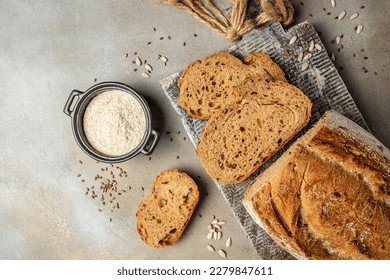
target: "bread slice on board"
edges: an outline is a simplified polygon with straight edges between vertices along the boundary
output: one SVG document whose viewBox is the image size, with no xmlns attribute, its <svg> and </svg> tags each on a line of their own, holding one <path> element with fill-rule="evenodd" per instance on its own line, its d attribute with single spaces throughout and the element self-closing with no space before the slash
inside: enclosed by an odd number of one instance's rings
<svg viewBox="0 0 390 280">
<path fill-rule="evenodd" d="M 247 56 L 244 62 L 230 54 L 221 52 L 208 56 L 201 61 L 196 61 L 190 64 L 185 70 L 178 82 L 178 86 L 180 89 L 179 104 L 190 116 L 200 119 L 209 119 L 211 115 L 227 105 L 239 102 L 242 98 L 233 92 L 233 86 L 240 84 L 247 76 L 256 75 L 266 78 L 276 80 L 286 81 L 283 71 L 279 67 L 269 56 L 263 53 L 253 53 Z"/>
<path fill-rule="evenodd" d="M 267 81 L 259 78 L 256 83 L 251 83 L 257 78 L 250 78 L 239 88 L 248 90 L 240 92 L 245 96 L 241 103 L 232 105 L 224 109 L 218 114 L 214 114 L 207 122 L 201 134 L 197 148 L 197 154 L 208 174 L 219 183 L 228 184 L 234 184 L 242 182 L 255 171 L 268 159 L 281 148 L 307 124 L 310 118 L 312 105 L 310 100 L 297 88 L 287 83 Z M 251 87 L 245 84 L 250 83 Z"/>
<path fill-rule="evenodd" d="M 199 200 L 199 190 L 193 179 L 183 172 L 173 169 L 161 172 L 155 179 L 150 194 L 142 200 L 138 206 L 137 213 L 137 230 L 140 237 L 145 243 L 153 247 L 160 248 L 172 245 L 180 238 Z"/>
<path fill-rule="evenodd" d="M 268 232 L 273 239 L 295 257 L 301 259 L 390 259 L 390 151 L 370 134 L 348 119 L 335 111 L 328 111 L 318 123 L 287 150 L 278 160 L 255 179 L 245 192 L 243 204 L 255 221 Z"/>
</svg>

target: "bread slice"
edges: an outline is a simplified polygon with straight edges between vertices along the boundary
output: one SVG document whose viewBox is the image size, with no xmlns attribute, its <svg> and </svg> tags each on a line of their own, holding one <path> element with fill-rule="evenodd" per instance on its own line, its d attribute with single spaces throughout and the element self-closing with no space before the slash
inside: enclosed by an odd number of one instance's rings
<svg viewBox="0 0 390 280">
<path fill-rule="evenodd" d="M 243 204 L 255 221 L 266 230 L 273 239 L 295 257 L 301 259 L 390 259 L 390 151 L 370 134 L 348 119 L 335 111 L 328 111 L 317 124 L 295 143 L 272 165 L 254 180 L 245 192 Z"/>
<path fill-rule="evenodd" d="M 240 183 L 248 177 L 268 159 L 281 148 L 308 123 L 311 115 L 311 102 L 298 88 L 283 82 L 274 82 L 258 79 L 258 83 L 253 84 L 254 78 L 248 78 L 247 83 L 252 84 L 250 88 L 245 82 L 240 88 L 245 89 L 241 93 L 245 96 L 241 103 L 232 105 L 226 108 L 219 114 L 214 114 L 207 122 L 201 134 L 197 148 L 197 154 L 208 174 L 219 183 L 228 184 Z"/>
<path fill-rule="evenodd" d="M 230 54 L 221 52 L 208 56 L 201 61 L 195 61 L 188 66 L 179 80 L 178 85 L 180 89 L 179 104 L 190 116 L 200 119 L 209 119 L 211 115 L 227 105 L 236 103 L 240 101 L 241 97 L 233 92 L 233 87 L 242 82 L 247 76 L 257 75 L 264 78 L 286 81 L 284 74 L 277 64 L 273 62 L 269 56 L 263 53 L 252 53 L 242 62 L 237 58 Z"/>
<path fill-rule="evenodd" d="M 197 186 L 193 180 L 186 173 L 172 169 L 161 172 L 155 179 L 150 194 L 142 200 L 138 206 L 137 213 L 137 230 L 140 237 L 145 243 L 153 247 L 160 248 L 172 245 L 180 238 L 199 200 L 199 191 Z"/>
</svg>

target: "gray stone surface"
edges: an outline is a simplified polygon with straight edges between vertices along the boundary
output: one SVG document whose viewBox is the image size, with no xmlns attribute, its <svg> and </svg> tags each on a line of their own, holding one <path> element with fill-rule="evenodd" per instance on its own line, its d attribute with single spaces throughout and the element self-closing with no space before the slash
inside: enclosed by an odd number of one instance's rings
<svg viewBox="0 0 390 280">
<path fill-rule="evenodd" d="M 136 0 L 132 1 L 17 1 L 5 0 L 0 2 L 0 142 L 2 147 L 0 157 L 0 259 L 220 259 L 219 254 L 208 252 L 205 246 L 209 243 L 221 248 L 228 237 L 233 237 L 233 246 L 227 249 L 229 259 L 254 259 L 258 258 L 218 189 L 204 171 L 184 130 L 180 119 L 161 89 L 159 80 L 179 71 L 192 61 L 228 47 L 230 43 L 181 11 L 149 1 Z M 128 172 L 129 177 L 118 181 L 125 188 L 130 185 L 132 189 L 117 198 L 122 206 L 111 213 L 109 206 L 98 212 L 98 202 L 84 195 L 85 188 L 93 186 L 95 174 L 104 175 L 99 164 L 85 156 L 73 139 L 69 118 L 61 112 L 71 89 L 85 90 L 96 82 L 117 81 L 131 85 L 147 99 L 152 109 L 154 125 L 163 135 L 151 158 L 141 155 L 119 166 Z M 390 1 L 365 2 L 366 9 L 358 10 L 364 1 L 338 1 L 337 9 L 332 9 L 329 3 L 322 1 L 304 1 L 304 7 L 297 1 L 292 1 L 297 10 L 298 22 L 309 19 L 322 33 L 321 37 L 327 49 L 337 54 L 336 66 L 344 68 L 340 72 L 370 129 L 386 146 L 390 146 L 390 96 L 386 93 L 389 86 L 388 70 L 388 34 L 385 29 L 389 24 L 384 11 L 389 9 Z M 182 237 L 174 246 L 159 251 L 144 245 L 137 235 L 135 228 L 135 213 L 137 204 L 148 191 L 156 173 L 169 168 L 178 168 L 189 173 L 198 183 L 202 193 L 198 208 Z M 228 222 L 223 227 L 223 240 L 209 242 L 206 238 L 208 224 L 213 215 Z M 134 52 L 151 63 L 154 68 L 151 79 L 147 80 L 141 77 L 141 68 L 134 72 Z M 341 9 L 360 12 L 360 17 L 354 21 L 335 22 L 334 17 Z M 336 45 L 330 43 L 334 36 L 344 34 L 342 51 L 338 54 Z M 353 26 L 361 22 L 366 27 L 360 36 L 355 36 Z M 159 53 L 169 58 L 167 66 L 154 59 Z M 332 12 L 331 16 L 326 15 L 323 7 Z M 366 67 L 369 72 L 364 74 L 361 67 Z"/>
</svg>

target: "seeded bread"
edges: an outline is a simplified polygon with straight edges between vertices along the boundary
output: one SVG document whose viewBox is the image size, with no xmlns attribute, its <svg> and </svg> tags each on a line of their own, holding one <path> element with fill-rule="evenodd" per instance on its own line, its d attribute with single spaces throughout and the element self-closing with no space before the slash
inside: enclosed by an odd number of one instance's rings
<svg viewBox="0 0 390 280">
<path fill-rule="evenodd" d="M 137 218 L 137 230 L 140 237 L 145 243 L 153 247 L 160 248 L 172 245 L 180 238 L 199 200 L 199 193 L 198 188 L 194 181 L 186 173 L 172 169 L 161 172 L 155 179 L 150 194 L 141 201 L 136 214 Z"/>
<path fill-rule="evenodd" d="M 251 53 L 243 62 L 239 59 L 227 53 L 217 53 L 206 57 L 201 61 L 196 61 L 190 64 L 185 70 L 178 83 L 180 89 L 179 104 L 190 116 L 200 119 L 209 119 L 211 115 L 227 105 L 236 103 L 240 101 L 241 97 L 232 91 L 233 86 L 241 83 L 247 76 L 256 75 L 266 78 L 276 80 L 286 81 L 283 71 L 279 67 L 269 56 L 263 53 Z"/>
<path fill-rule="evenodd" d="M 278 81 L 274 82 L 254 77 L 249 77 L 240 87 L 240 92 L 244 97 L 240 104 L 235 104 L 222 110 L 219 114 L 214 114 L 207 122 L 201 134 L 197 148 L 197 154 L 208 174 L 219 183 L 228 184 L 240 183 L 248 177 L 268 159 L 281 148 L 308 123 L 311 115 L 311 102 L 299 89 L 289 84 Z"/>
<path fill-rule="evenodd" d="M 246 190 L 243 201 L 245 207 L 256 222 L 265 229 L 276 242 L 298 259 L 390 259 L 390 151 L 370 134 L 348 119 L 334 111 L 329 111 L 315 126 L 295 143 L 272 165 L 259 176 L 255 180 Z"/>
</svg>

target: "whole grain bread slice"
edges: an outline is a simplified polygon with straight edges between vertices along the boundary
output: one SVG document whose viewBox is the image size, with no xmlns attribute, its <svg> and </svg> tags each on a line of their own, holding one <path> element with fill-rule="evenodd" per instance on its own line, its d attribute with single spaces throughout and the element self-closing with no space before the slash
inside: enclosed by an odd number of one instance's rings
<svg viewBox="0 0 390 280">
<path fill-rule="evenodd" d="M 175 169 L 171 169 L 159 173 L 155 179 L 150 194 L 139 203 L 136 215 L 137 217 L 137 231 L 141 239 L 147 244 L 156 248 L 160 248 L 172 245 L 180 238 L 199 200 L 199 191 L 197 186 L 190 176 L 183 172 Z"/>
<path fill-rule="evenodd" d="M 240 94 L 245 98 L 238 104 L 234 104 L 213 115 L 207 122 L 201 134 L 197 148 L 197 154 L 208 174 L 219 183 L 228 184 L 240 183 L 248 177 L 268 159 L 281 148 L 307 124 L 311 115 L 311 102 L 299 89 L 287 83 L 278 81 L 274 82 L 257 77 L 248 77 L 243 84 L 239 86 Z"/>
<path fill-rule="evenodd" d="M 233 92 L 233 87 L 241 83 L 247 76 L 257 75 L 261 77 L 276 80 L 286 81 L 283 71 L 280 68 L 267 54 L 261 53 L 252 53 L 245 58 L 244 62 L 230 54 L 222 52 L 209 55 L 201 61 L 196 61 L 190 64 L 185 70 L 178 82 L 178 86 L 180 89 L 179 104 L 190 116 L 200 119 L 209 119 L 212 114 L 231 104 L 237 103 L 241 100 L 240 96 Z"/>
<path fill-rule="evenodd" d="M 255 221 L 266 230 L 276 242 L 297 258 L 302 259 L 390 259 L 390 151 L 369 133 L 342 115 L 334 111 L 328 111 L 315 126 L 299 139 L 274 163 L 255 179 L 245 192 L 243 204 Z"/>
</svg>

